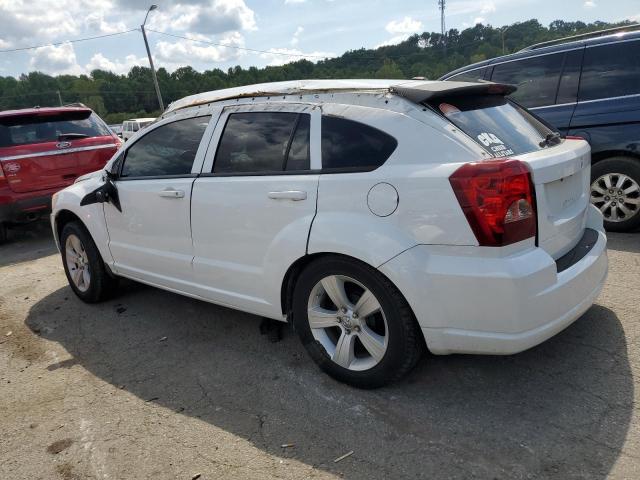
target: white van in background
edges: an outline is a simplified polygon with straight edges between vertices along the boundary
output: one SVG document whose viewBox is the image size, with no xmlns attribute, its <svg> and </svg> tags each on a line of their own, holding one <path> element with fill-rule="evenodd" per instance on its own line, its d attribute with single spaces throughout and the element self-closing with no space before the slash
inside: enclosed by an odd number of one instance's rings
<svg viewBox="0 0 640 480">
<path fill-rule="evenodd" d="M 139 118 L 135 119 L 125 120 L 122 125 L 122 137 L 125 141 L 129 139 L 135 133 L 139 130 L 146 127 L 152 123 L 157 119 L 155 118 Z"/>
</svg>

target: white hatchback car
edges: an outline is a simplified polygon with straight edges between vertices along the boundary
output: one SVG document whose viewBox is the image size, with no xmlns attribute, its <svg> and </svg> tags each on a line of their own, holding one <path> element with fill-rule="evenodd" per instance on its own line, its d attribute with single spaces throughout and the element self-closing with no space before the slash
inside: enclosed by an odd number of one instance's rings
<svg viewBox="0 0 640 480">
<path fill-rule="evenodd" d="M 532 347 L 567 327 L 593 304 L 607 275 L 606 239 L 600 212 L 589 203 L 590 147 L 583 139 L 561 137 L 506 97 L 515 88 L 507 85 L 450 82 L 353 80 L 287 82 L 249 86 L 195 95 L 173 103 L 155 124 L 136 134 L 101 171 L 86 176 L 53 197 L 52 226 L 71 288 L 84 301 L 95 302 L 112 293 L 119 276 L 272 319 L 292 322 L 312 358 L 331 376 L 358 387 L 377 387 L 400 377 L 416 363 L 425 344 L 432 353 L 512 354 Z"/>
</svg>

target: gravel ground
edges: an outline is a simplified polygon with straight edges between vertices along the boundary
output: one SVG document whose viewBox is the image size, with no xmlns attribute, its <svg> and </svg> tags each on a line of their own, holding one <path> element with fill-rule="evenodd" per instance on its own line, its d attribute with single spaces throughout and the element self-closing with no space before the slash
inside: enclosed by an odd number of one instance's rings
<svg viewBox="0 0 640 480">
<path fill-rule="evenodd" d="M 640 415 L 636 399 L 640 385 L 640 234 L 610 234 L 610 272 L 606 287 L 595 305 L 571 327 L 538 347 L 511 357 L 453 356 L 426 356 L 405 381 L 376 391 L 359 391 L 331 380 L 315 368 L 288 327 L 281 342 L 272 345 L 259 331 L 260 318 L 129 282 L 123 283 L 119 297 L 99 305 L 84 305 L 70 291 L 45 222 L 15 233 L 11 242 L 0 247 L 0 479 L 193 479 L 244 478 L 430 478 L 469 478 L 640 479 Z M 352 450 L 353 454 L 335 464 L 333 460 Z"/>
</svg>

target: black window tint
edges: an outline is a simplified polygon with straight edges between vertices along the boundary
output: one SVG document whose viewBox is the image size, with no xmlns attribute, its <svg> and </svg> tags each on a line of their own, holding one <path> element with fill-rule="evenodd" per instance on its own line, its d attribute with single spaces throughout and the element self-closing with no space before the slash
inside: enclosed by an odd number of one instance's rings
<svg viewBox="0 0 640 480">
<path fill-rule="evenodd" d="M 7 117 L 0 119 L 0 147 L 8 147 L 34 143 L 57 142 L 60 136 L 66 134 L 79 134 L 79 138 L 112 135 L 108 128 L 97 115 L 89 111 L 72 111 L 48 116 L 23 116 Z"/>
<path fill-rule="evenodd" d="M 301 115 L 294 135 L 292 140 L 286 165 L 286 170 L 294 171 L 295 170 L 308 170 L 310 167 L 310 115 L 306 114 Z"/>
<path fill-rule="evenodd" d="M 636 94 L 640 93 L 640 41 L 632 41 L 587 48 L 585 49 L 579 97 L 580 101 L 597 99 Z"/>
<path fill-rule="evenodd" d="M 211 117 L 204 116 L 176 121 L 159 127 L 140 138 L 127 151 L 122 172 L 122 177 L 134 177 L 180 175 L 189 175 L 202 137 Z"/>
<path fill-rule="evenodd" d="M 528 108 L 540 106 L 551 105 L 555 103 L 557 88 L 565 54 L 563 53 L 552 54 L 503 63 L 495 66 L 491 80 L 496 82 L 516 85 L 519 89 L 510 96 L 520 104 Z"/>
<path fill-rule="evenodd" d="M 484 73 L 487 68 L 482 68 L 460 73 L 447 79 L 449 81 L 472 82 L 478 82 L 484 78 Z"/>
<path fill-rule="evenodd" d="M 299 115 L 295 113 L 273 112 L 250 112 L 230 114 L 216 153 L 214 164 L 214 173 L 237 173 L 283 171 L 285 164 L 285 157 L 290 140 Z"/>
<path fill-rule="evenodd" d="M 368 125 L 338 117 L 323 116 L 321 141 L 322 155 L 322 169 L 333 168 L 360 168 L 375 169 L 384 163 L 397 147 L 396 139 L 384 132 Z"/>
<path fill-rule="evenodd" d="M 565 62 L 556 100 L 556 104 L 571 103 L 576 102 L 580 77 L 580 72 L 583 50 L 574 50 L 568 52 Z"/>
</svg>

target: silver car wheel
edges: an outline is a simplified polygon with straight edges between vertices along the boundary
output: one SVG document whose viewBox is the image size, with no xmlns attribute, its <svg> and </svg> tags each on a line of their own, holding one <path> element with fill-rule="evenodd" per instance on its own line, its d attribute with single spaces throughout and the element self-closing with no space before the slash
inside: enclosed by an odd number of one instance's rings
<svg viewBox="0 0 640 480">
<path fill-rule="evenodd" d="M 620 173 L 608 173 L 597 178 L 591 185 L 591 203 L 595 205 L 602 212 L 605 219 L 610 222 L 619 222 L 626 221 L 639 213 L 640 209 L 640 186 L 635 180 L 628 176 Z"/>
<path fill-rule="evenodd" d="M 89 263 L 87 253 L 80 239 L 75 234 L 70 234 L 67 238 L 65 244 L 65 258 L 69 274 L 73 283 L 79 291 L 86 292 L 90 286 L 91 276 Z"/>
<path fill-rule="evenodd" d="M 388 329 L 386 317 L 379 302 L 373 293 L 358 281 L 349 277 L 340 275 L 332 275 L 324 278 L 315 285 L 311 292 L 308 302 L 308 320 L 313 336 L 322 346 L 333 362 L 351 371 L 361 371 L 371 369 L 379 363 L 386 353 L 388 342 Z"/>
</svg>

